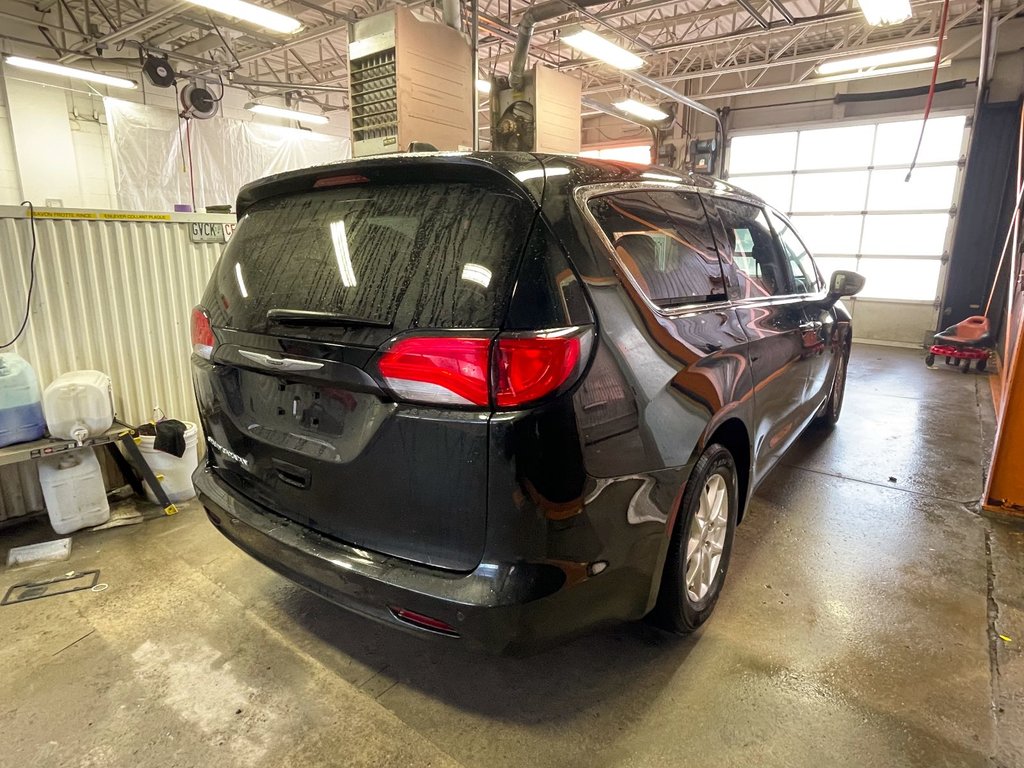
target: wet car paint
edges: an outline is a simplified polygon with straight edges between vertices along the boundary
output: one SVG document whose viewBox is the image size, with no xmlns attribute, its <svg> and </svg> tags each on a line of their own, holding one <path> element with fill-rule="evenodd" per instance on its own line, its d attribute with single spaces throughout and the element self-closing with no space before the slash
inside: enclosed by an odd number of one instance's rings
<svg viewBox="0 0 1024 768">
<path fill-rule="evenodd" d="M 598 336 L 587 372 L 573 391 L 543 406 L 486 417 L 486 471 L 485 512 L 478 563 L 458 577 L 475 586 L 452 602 L 451 577 L 393 555 L 386 570 L 361 574 L 336 557 L 336 565 L 358 589 L 331 589 L 289 567 L 287 575 L 345 606 L 355 593 L 361 603 L 374 603 L 374 589 L 388 592 L 398 570 L 407 575 L 400 583 L 415 584 L 414 594 L 402 593 L 412 609 L 450 620 L 468 641 L 499 652 L 549 640 L 608 621 L 641 618 L 654 604 L 682 489 L 697 457 L 719 429 L 745 434 L 750 477 L 743 485 L 743 502 L 820 408 L 830 388 L 836 354 L 849 342 L 849 316 L 840 308 L 808 308 L 808 301 L 727 301 L 682 312 L 655 312 L 619 270 L 608 244 L 573 193 L 592 184 L 627 189 L 651 183 L 635 165 L 525 156 L 485 155 L 461 160 L 529 177 L 523 186 L 539 205 L 540 221 L 552 243 L 567 254 L 597 318 Z M 443 452 L 417 452 L 418 467 L 401 463 L 392 469 L 426 479 L 414 490 L 439 504 L 452 477 L 447 455 L 461 455 L 457 427 Z M 653 182 L 707 193 L 742 194 L 721 182 L 677 174 L 679 183 Z M 487 619 L 486 607 L 515 604 L 526 597 L 534 606 L 513 618 Z M 197 377 L 201 408 L 217 436 L 219 398 L 204 397 L 206 383 Z M 218 497 L 210 474 L 196 473 L 201 498 L 216 507 Z M 709 216 L 723 264 L 730 258 L 712 209 Z M 293 174 L 272 182 L 260 195 L 298 184 Z M 388 482 L 384 474 L 368 485 L 363 503 L 373 504 L 373 490 Z M 250 543 L 241 545 L 274 568 L 273 556 Z M 453 426 L 448 417 L 433 416 L 442 431 Z M 546 176 L 535 171 L 547 167 L 570 171 Z M 426 408 L 408 416 L 431 419 Z M 389 622 L 386 611 L 376 611 L 376 618 Z M 402 451 L 402 438 L 396 434 L 395 451 Z M 403 157 L 394 167 L 417 162 Z M 810 316 L 821 324 L 809 329 Z"/>
</svg>

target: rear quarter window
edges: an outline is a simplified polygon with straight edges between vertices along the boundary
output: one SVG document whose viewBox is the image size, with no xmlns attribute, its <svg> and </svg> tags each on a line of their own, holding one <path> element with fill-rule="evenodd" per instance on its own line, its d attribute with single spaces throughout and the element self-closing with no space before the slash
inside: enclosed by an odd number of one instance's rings
<svg viewBox="0 0 1024 768">
<path fill-rule="evenodd" d="M 513 273 L 524 246 L 534 212 L 531 204 L 502 188 L 470 183 L 362 185 L 262 200 L 245 213 L 221 259 L 214 278 L 217 294 L 215 323 L 260 333 L 266 329 L 269 310 L 327 311 L 400 330 L 416 327 L 472 328 L 496 327 L 505 309 Z"/>
<path fill-rule="evenodd" d="M 589 210 L 614 248 L 617 259 L 630 275 L 636 285 L 652 303 L 664 308 L 725 298 L 725 283 L 722 269 L 701 201 L 696 193 L 668 191 L 631 191 L 598 196 L 589 201 Z"/>
</svg>

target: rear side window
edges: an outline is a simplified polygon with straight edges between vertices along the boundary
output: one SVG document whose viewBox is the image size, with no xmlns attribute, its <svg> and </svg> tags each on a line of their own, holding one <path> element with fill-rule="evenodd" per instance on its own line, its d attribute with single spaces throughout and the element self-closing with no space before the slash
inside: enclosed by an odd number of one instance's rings
<svg viewBox="0 0 1024 768">
<path fill-rule="evenodd" d="M 699 196 L 694 193 L 667 191 L 632 191 L 596 197 L 589 202 L 590 211 L 614 247 L 619 262 L 627 270 L 636 286 L 658 307 L 670 307 L 725 298 L 725 283 L 721 265 Z"/>
<path fill-rule="evenodd" d="M 753 298 L 789 294 L 787 273 L 779 257 L 768 221 L 763 210 L 758 206 L 736 200 L 724 198 L 715 198 L 714 202 L 728 238 L 732 253 L 732 260 L 737 270 L 739 298 Z"/>
<path fill-rule="evenodd" d="M 797 293 L 817 293 L 822 287 L 822 283 L 812 258 L 805 245 L 793 229 L 791 224 L 773 211 L 769 210 L 769 218 L 781 245 L 789 275 Z"/>
<path fill-rule="evenodd" d="M 534 212 L 528 203 L 503 190 L 464 182 L 396 185 L 370 185 L 318 191 L 267 200 L 254 205 L 241 220 L 217 267 L 216 284 L 225 325 L 244 330 L 265 331 L 270 310 L 327 312 L 377 325 L 389 325 L 397 331 L 415 327 L 497 327 L 505 307 L 514 269 L 522 251 Z"/>
</svg>

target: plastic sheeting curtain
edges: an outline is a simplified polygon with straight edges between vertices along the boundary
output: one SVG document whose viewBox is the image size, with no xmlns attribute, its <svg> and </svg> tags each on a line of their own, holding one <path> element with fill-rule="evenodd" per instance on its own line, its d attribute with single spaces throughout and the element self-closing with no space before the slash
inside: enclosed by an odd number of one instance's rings
<svg viewBox="0 0 1024 768">
<path fill-rule="evenodd" d="M 233 204 L 239 188 L 250 181 L 275 173 L 347 159 L 352 155 L 349 139 L 277 126 L 219 117 L 211 120 L 193 120 L 190 131 L 196 206 Z M 188 149 L 184 149 L 185 132 L 176 113 L 170 110 L 105 97 L 104 102 L 109 131 L 119 205 L 127 210 L 172 211 L 175 204 L 191 204 Z"/>
</svg>

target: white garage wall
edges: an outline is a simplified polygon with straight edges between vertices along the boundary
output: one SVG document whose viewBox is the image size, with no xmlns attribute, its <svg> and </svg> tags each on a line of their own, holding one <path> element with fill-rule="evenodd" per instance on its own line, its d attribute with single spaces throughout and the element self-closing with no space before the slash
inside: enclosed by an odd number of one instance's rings
<svg viewBox="0 0 1024 768">
<path fill-rule="evenodd" d="M 32 169 L 35 191 L 42 190 L 42 199 L 32 200 L 42 205 L 47 197 L 62 198 L 65 207 L 117 209 L 121 207 L 117 195 L 115 170 L 112 161 L 103 97 L 109 93 L 105 87 L 92 92 L 88 84 L 49 78 L 8 68 L 0 74 L 0 205 L 16 205 L 26 197 L 19 175 L 19 157 Z M 31 161 L 33 157 L 41 154 L 39 142 L 14 141 L 11 116 L 12 106 L 8 93 L 12 83 L 29 85 L 34 93 L 63 94 L 67 106 L 62 120 L 71 133 L 73 149 L 72 176 L 78 176 L 74 186 L 69 191 L 67 167 L 61 163 L 38 164 Z M 140 80 L 140 88 L 134 91 L 110 89 L 109 95 L 122 100 L 175 111 L 178 109 L 174 90 L 156 88 L 142 81 L 136 68 L 129 75 Z M 291 127 L 291 122 L 258 117 L 243 108 L 250 98 L 243 90 L 227 89 L 222 105 L 221 117 L 253 123 Z M 348 139 L 349 132 L 348 112 L 334 111 L 329 124 L 317 128 L 316 133 Z M 261 99 L 270 104 L 274 100 Z"/>
</svg>

